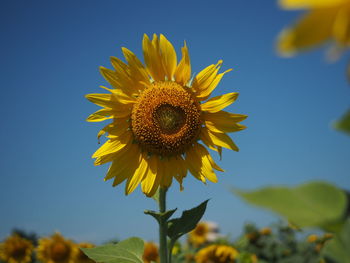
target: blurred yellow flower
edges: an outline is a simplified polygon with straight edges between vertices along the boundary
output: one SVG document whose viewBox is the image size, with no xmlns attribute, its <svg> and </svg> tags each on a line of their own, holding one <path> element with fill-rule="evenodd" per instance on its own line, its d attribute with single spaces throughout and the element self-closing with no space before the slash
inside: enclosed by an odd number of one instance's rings
<svg viewBox="0 0 350 263">
<path fill-rule="evenodd" d="M 75 263 L 76 257 L 79 251 L 77 246 L 71 241 L 66 239 L 59 233 L 55 233 L 49 238 L 40 238 L 39 243 L 37 250 L 37 256 L 38 260 L 44 263 Z"/>
<path fill-rule="evenodd" d="M 281 7 L 287 9 L 308 9 L 307 13 L 296 23 L 282 32 L 279 38 L 278 45 L 278 49 L 282 55 L 292 55 L 299 51 L 312 48 L 328 41 L 333 41 L 336 45 L 336 49 L 343 50 L 350 47 L 350 0 L 279 0 Z"/>
<path fill-rule="evenodd" d="M 28 240 L 21 237 L 15 234 L 7 238 L 4 242 L 0 244 L 0 260 L 4 261 L 8 263 L 26 263 L 31 262 L 31 258 L 33 251 L 34 248 L 32 243 Z"/>
<path fill-rule="evenodd" d="M 239 255 L 238 251 L 234 248 L 230 246 L 224 245 L 211 245 L 202 249 L 197 253 L 195 257 L 196 263 L 234 263 Z"/>
<path fill-rule="evenodd" d="M 146 242 L 144 248 L 144 252 L 142 258 L 144 263 L 159 262 L 159 255 L 158 248 L 156 244 L 152 242 Z"/>
<path fill-rule="evenodd" d="M 198 223 L 195 229 L 188 234 L 188 240 L 190 244 L 196 247 L 198 247 L 202 245 L 207 242 L 211 242 L 216 240 L 218 237 L 218 228 L 217 224 L 210 222 L 205 222 L 203 221 Z"/>
<path fill-rule="evenodd" d="M 312 234 L 307 237 L 307 242 L 312 243 L 316 242 L 318 240 L 318 236 L 314 234 Z"/>
<path fill-rule="evenodd" d="M 111 60 L 114 70 L 101 67 L 101 73 L 111 85 L 112 89 L 101 87 L 111 93 L 105 94 L 87 94 L 87 99 L 103 108 L 88 117 L 87 121 L 94 122 L 112 119 L 112 123 L 103 128 L 98 134 L 98 138 L 107 133 L 108 140 L 93 155 L 96 165 L 112 162 L 104 180 L 114 179 L 113 187 L 126 180 L 125 194 L 131 194 L 140 183 L 143 192 L 148 196 L 153 196 L 159 186 L 167 188 L 171 185 L 174 178 L 179 182 L 182 190 L 182 181 L 189 170 L 193 176 L 204 183 L 208 180 L 212 182 L 218 182 L 214 170 L 223 171 L 214 161 L 206 148 L 196 141 L 200 139 L 209 148 L 221 153 L 222 147 L 237 151 L 239 150 L 227 133 L 241 131 L 246 127 L 238 123 L 248 116 L 230 113 L 222 110 L 237 100 L 238 94 L 234 92 L 208 99 L 221 80 L 224 74 L 231 70 L 218 74 L 222 61 L 207 67 L 191 79 L 191 65 L 187 46 L 182 47 L 182 58 L 179 63 L 173 45 L 162 35 L 158 36 L 154 34 L 152 41 L 146 34 L 143 39 L 143 53 L 146 66 L 127 48 L 122 48 L 127 64 L 112 56 Z"/>
<path fill-rule="evenodd" d="M 262 228 L 260 231 L 260 234 L 263 235 L 270 235 L 272 232 L 271 228 L 267 227 L 264 227 L 266 228 Z"/>
<path fill-rule="evenodd" d="M 76 258 L 75 263 L 93 263 L 96 262 L 92 260 L 87 256 L 85 254 L 80 248 L 92 248 L 96 246 L 94 244 L 83 242 L 85 243 L 81 243 L 77 244 L 78 248 L 79 248 L 78 251 Z"/>
</svg>

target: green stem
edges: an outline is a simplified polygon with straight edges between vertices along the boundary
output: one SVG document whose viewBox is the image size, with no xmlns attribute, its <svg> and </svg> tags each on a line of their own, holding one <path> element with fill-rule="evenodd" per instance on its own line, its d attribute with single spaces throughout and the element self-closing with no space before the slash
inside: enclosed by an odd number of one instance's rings
<svg viewBox="0 0 350 263">
<path fill-rule="evenodd" d="M 168 263 L 167 243 L 167 221 L 162 218 L 159 221 L 159 235 L 160 247 L 159 251 L 160 257 L 160 263 Z M 167 189 L 165 188 L 160 187 L 159 196 L 159 212 L 163 214 L 166 210 L 166 195 Z"/>
</svg>

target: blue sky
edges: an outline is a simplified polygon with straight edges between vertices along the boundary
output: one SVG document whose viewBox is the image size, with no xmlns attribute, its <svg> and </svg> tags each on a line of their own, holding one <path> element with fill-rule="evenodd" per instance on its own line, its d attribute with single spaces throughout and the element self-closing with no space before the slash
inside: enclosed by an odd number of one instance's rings
<svg viewBox="0 0 350 263">
<path fill-rule="evenodd" d="M 102 242 L 109 239 L 135 236 L 157 241 L 157 226 L 153 219 L 143 214 L 143 209 L 157 209 L 154 201 L 145 197 L 138 188 L 131 196 L 125 197 L 123 187 L 112 188 L 111 183 L 102 181 L 108 165 L 94 167 L 91 155 L 98 147 L 96 136 L 99 129 L 106 124 L 85 123 L 85 118 L 99 108 L 84 98 L 84 94 L 100 92 L 99 85 L 108 85 L 99 73 L 98 66 L 110 67 L 109 56 L 123 57 L 120 48 L 125 46 L 142 58 L 141 42 L 143 34 L 163 33 L 174 45 L 179 53 L 185 39 L 189 47 L 193 72 L 197 72 L 220 59 L 224 60 L 223 70 L 233 68 L 223 79 L 214 95 L 233 91 L 241 93 L 238 100 L 228 111 L 250 115 L 245 122 L 249 129 L 231 135 L 240 149 L 239 153 L 224 151 L 220 165 L 227 171 L 219 176 L 219 183 L 204 185 L 190 176 L 184 182 L 185 189 L 182 193 L 175 182 L 168 195 L 168 208 L 188 209 L 211 197 L 204 219 L 216 222 L 220 225 L 222 233 L 238 237 L 245 221 L 250 221 L 262 226 L 278 221 L 277 216 L 245 204 L 229 192 L 230 187 L 253 189 L 274 184 L 293 185 L 312 180 L 325 180 L 350 190 L 349 170 L 350 138 L 332 129 L 330 124 L 343 114 L 349 106 L 350 88 L 345 78 L 346 56 L 334 64 L 326 62 L 323 48 L 289 59 L 278 57 L 274 49 L 276 37 L 282 28 L 296 19 L 299 13 L 280 10 L 275 1 L 250 0 L 210 1 L 1 1 L 0 7 L 2 100 L 0 106 L 2 114 L 0 160 L 0 204 L 1 218 L 0 239 L 6 238 L 13 227 L 48 235 L 57 230 L 77 241 Z"/>
</svg>

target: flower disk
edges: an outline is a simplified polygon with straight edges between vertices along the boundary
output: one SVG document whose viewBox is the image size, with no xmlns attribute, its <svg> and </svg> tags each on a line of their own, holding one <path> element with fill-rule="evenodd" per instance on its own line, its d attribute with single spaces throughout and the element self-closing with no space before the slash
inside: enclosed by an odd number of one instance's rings
<svg viewBox="0 0 350 263">
<path fill-rule="evenodd" d="M 32 261 L 31 257 L 34 249 L 33 244 L 28 240 L 17 235 L 12 235 L 5 240 L 5 242 L 0 244 L 0 259 L 6 262 L 13 263 L 28 263 Z"/>
<path fill-rule="evenodd" d="M 154 82 L 151 86 L 144 91 L 133 108 L 132 115 L 132 130 L 136 140 L 145 151 L 163 156 L 170 156 L 184 153 L 186 149 L 198 138 L 201 125 L 199 104 L 192 97 L 190 90 L 174 82 Z"/>
</svg>

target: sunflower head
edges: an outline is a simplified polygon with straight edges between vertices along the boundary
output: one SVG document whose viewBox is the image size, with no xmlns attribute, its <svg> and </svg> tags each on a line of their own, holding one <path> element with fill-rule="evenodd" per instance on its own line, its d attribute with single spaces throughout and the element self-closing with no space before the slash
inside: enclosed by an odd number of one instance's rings
<svg viewBox="0 0 350 263">
<path fill-rule="evenodd" d="M 238 257 L 239 253 L 236 249 L 230 246 L 224 245 L 210 245 L 210 246 L 203 248 L 199 250 L 195 257 L 196 263 L 234 263 Z"/>
<path fill-rule="evenodd" d="M 148 196 L 153 196 L 159 186 L 166 188 L 170 186 L 174 178 L 179 182 L 182 190 L 182 182 L 188 171 L 196 178 L 203 182 L 209 181 L 218 182 L 214 170 L 223 171 L 215 162 L 204 145 L 217 152 L 221 155 L 222 147 L 237 151 L 239 150 L 227 133 L 239 131 L 246 127 L 238 123 L 245 119 L 246 115 L 230 113 L 222 110 L 236 100 L 238 93 L 230 93 L 209 99 L 211 94 L 227 71 L 218 73 L 223 61 L 208 66 L 191 79 L 191 67 L 189 53 L 186 44 L 182 48 L 182 57 L 179 62 L 174 47 L 163 35 L 154 35 L 151 41 L 148 36 L 144 34 L 143 45 L 144 64 L 128 49 L 122 48 L 126 63 L 115 57 L 110 58 L 114 70 L 101 67 L 101 72 L 112 88 L 104 88 L 110 93 L 86 95 L 87 99 L 103 108 L 89 116 L 87 120 L 93 122 L 108 120 L 113 120 L 98 133 L 98 138 L 106 134 L 107 140 L 92 156 L 96 159 L 95 164 L 100 165 L 108 162 L 112 163 L 104 180 L 114 179 L 113 187 L 126 180 L 125 194 L 129 194 L 140 184 L 144 193 Z"/>
<path fill-rule="evenodd" d="M 78 248 L 72 241 L 65 239 L 60 233 L 55 233 L 49 238 L 43 238 L 39 240 L 39 244 L 37 250 L 37 256 L 40 261 L 44 263 L 75 263 L 75 260 L 78 253 Z"/>
<path fill-rule="evenodd" d="M 16 234 L 7 238 L 4 242 L 0 244 L 0 259 L 6 262 L 11 263 L 26 263 L 31 262 L 32 253 L 34 248 L 32 243 L 28 240 L 23 238 Z"/>
<path fill-rule="evenodd" d="M 159 255 L 158 248 L 156 244 L 152 242 L 146 242 L 144 248 L 144 250 L 142 258 L 144 263 L 159 262 Z"/>
<path fill-rule="evenodd" d="M 208 242 L 212 242 L 216 240 L 218 238 L 219 234 L 218 235 L 219 230 L 217 224 L 216 224 L 212 222 L 207 222 L 201 221 L 203 222 L 198 223 L 194 230 L 189 233 L 188 236 L 188 241 L 192 246 L 197 247 L 198 247 Z"/>
</svg>

